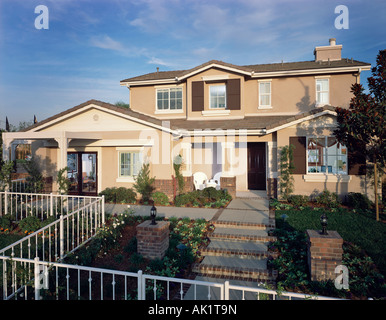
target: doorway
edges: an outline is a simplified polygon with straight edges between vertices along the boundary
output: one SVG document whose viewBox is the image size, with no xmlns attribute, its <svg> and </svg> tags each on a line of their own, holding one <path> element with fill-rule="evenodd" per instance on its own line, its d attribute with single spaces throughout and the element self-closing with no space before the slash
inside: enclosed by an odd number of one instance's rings
<svg viewBox="0 0 386 320">
<path fill-rule="evenodd" d="M 252 142 L 247 144 L 248 154 L 248 190 L 266 190 L 266 159 L 265 142 Z"/>
<path fill-rule="evenodd" d="M 70 182 L 69 190 L 68 194 L 79 195 L 84 195 L 93 196 L 97 195 L 97 152 L 68 152 L 67 156 L 68 176 Z"/>
</svg>

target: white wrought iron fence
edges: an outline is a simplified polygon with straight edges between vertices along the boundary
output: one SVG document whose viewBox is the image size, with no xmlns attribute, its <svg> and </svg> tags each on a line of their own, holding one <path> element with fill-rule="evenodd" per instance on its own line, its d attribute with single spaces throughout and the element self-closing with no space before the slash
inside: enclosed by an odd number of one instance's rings
<svg viewBox="0 0 386 320">
<path fill-rule="evenodd" d="M 2 191 L 4 192 L 0 192 L 0 216 L 9 215 L 15 220 L 18 221 L 28 216 L 35 216 L 43 221 L 49 217 L 67 214 L 68 213 L 74 210 L 90 203 L 100 198 L 101 197 L 87 196 L 67 195 L 47 194 L 16 192 Z"/>
<path fill-rule="evenodd" d="M 313 300 L 341 300 L 336 298 L 288 292 L 279 293 L 273 290 L 232 285 L 227 280 L 223 283 L 174 278 L 143 274 L 141 270 L 137 272 L 128 272 L 52 262 L 41 261 L 37 258 L 33 259 L 17 258 L 9 259 L 9 257 L 0 256 L 2 263 L 2 300 L 39 300 L 43 299 L 62 300 L 188 300 L 235 300 L 234 291 L 243 292 L 237 299 L 278 300 L 308 299 Z"/>
</svg>

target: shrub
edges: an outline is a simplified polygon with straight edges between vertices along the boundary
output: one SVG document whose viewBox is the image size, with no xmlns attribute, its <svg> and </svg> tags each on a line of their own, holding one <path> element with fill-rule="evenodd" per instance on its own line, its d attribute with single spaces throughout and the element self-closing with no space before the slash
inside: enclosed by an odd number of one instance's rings
<svg viewBox="0 0 386 320">
<path fill-rule="evenodd" d="M 372 205 L 372 203 L 365 194 L 350 192 L 347 197 L 347 204 L 351 207 L 358 209 L 362 209 L 365 210 L 370 209 Z"/>
<path fill-rule="evenodd" d="M 105 200 L 106 202 L 119 203 L 135 203 L 136 201 L 136 194 L 133 189 L 129 188 L 121 187 L 118 188 L 114 187 L 112 188 L 107 188 L 101 192 L 100 193 L 101 197 L 103 195 L 105 196 Z"/>
<path fill-rule="evenodd" d="M 40 229 L 41 227 L 41 221 L 35 216 L 30 216 L 21 220 L 18 224 L 20 229 L 24 232 L 33 232 Z"/>
<path fill-rule="evenodd" d="M 298 207 L 305 206 L 309 200 L 309 197 L 304 195 L 292 195 L 288 196 L 288 202 L 294 206 L 298 208 Z"/>
<path fill-rule="evenodd" d="M 149 163 L 144 163 L 137 177 L 135 178 L 135 182 L 134 187 L 137 192 L 142 195 L 142 199 L 144 203 L 148 203 L 154 190 L 154 186 L 153 185 L 155 178 L 150 178 L 150 174 Z"/>
<path fill-rule="evenodd" d="M 315 201 L 316 199 L 316 203 L 323 205 L 330 208 L 335 208 L 339 206 L 340 202 L 337 194 L 333 192 L 327 191 L 329 190 L 324 190 L 323 192 L 316 196 Z"/>
<path fill-rule="evenodd" d="M 175 206 L 179 207 L 184 206 L 191 202 L 191 199 L 189 194 L 180 194 L 175 197 L 174 202 Z"/>
<path fill-rule="evenodd" d="M 10 229 L 12 223 L 11 218 L 10 216 L 6 215 L 4 216 L 0 216 L 0 228 L 5 229 Z"/>
<path fill-rule="evenodd" d="M 167 195 L 165 193 L 157 191 L 158 192 L 153 193 L 152 196 L 153 200 L 155 205 L 167 205 L 169 204 L 169 200 Z"/>
</svg>

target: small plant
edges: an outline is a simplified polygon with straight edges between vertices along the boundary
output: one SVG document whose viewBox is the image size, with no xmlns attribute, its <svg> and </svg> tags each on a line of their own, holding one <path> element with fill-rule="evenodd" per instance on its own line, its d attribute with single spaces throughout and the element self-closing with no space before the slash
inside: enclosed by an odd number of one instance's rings
<svg viewBox="0 0 386 320">
<path fill-rule="evenodd" d="M 287 200 L 291 204 L 295 207 L 297 208 L 305 206 L 309 200 L 309 197 L 304 195 L 290 195 Z"/>
<path fill-rule="evenodd" d="M 133 186 L 138 193 L 141 194 L 143 203 L 147 204 L 148 203 L 155 188 L 154 188 L 153 184 L 155 180 L 155 178 L 150 178 L 150 174 L 149 163 L 144 163 L 138 175 L 135 179 L 135 183 Z"/>
<path fill-rule="evenodd" d="M 323 192 L 318 195 L 317 195 L 315 199 L 317 204 L 323 205 L 330 208 L 336 208 L 339 206 L 340 202 L 338 195 L 336 193 L 328 191 L 329 190 L 324 190 Z"/>
<path fill-rule="evenodd" d="M 117 187 L 113 187 L 111 188 L 107 188 L 103 190 L 100 194 L 105 196 L 105 200 L 106 202 L 115 203 L 135 203 L 136 201 L 136 194 L 133 189 L 129 188 L 122 187 L 116 188 Z"/>
<path fill-rule="evenodd" d="M 155 205 L 167 205 L 169 204 L 169 200 L 167 195 L 165 193 L 157 191 L 152 194 L 152 198 L 154 202 Z"/>
<path fill-rule="evenodd" d="M 13 172 L 14 168 L 14 162 L 12 161 L 7 161 L 2 164 L 0 168 L 0 191 L 4 191 L 7 187 L 11 187 L 11 173 Z"/>
<path fill-rule="evenodd" d="M 23 164 L 24 168 L 28 173 L 29 174 L 26 179 L 27 183 L 27 186 L 26 191 L 29 192 L 33 192 L 38 193 L 42 191 L 44 187 L 44 179 L 39 167 L 35 159 L 33 157 L 31 160 L 27 161 Z"/>
<path fill-rule="evenodd" d="M 280 179 L 279 181 L 280 193 L 283 199 L 287 200 L 289 196 L 294 190 L 294 179 L 292 173 L 294 169 L 293 158 L 293 152 L 294 148 L 293 144 L 288 146 L 283 146 L 280 152 Z"/>
<path fill-rule="evenodd" d="M 182 173 L 180 172 L 182 164 L 183 164 L 183 159 L 181 155 L 177 155 L 174 159 L 173 163 L 173 167 L 176 175 L 176 178 L 178 186 L 178 192 L 180 195 L 183 191 L 184 185 L 184 181 Z"/>
<path fill-rule="evenodd" d="M 61 169 L 60 169 L 57 174 L 57 180 L 60 194 L 67 194 L 68 192 L 69 187 L 71 183 L 70 178 L 69 180 L 66 176 L 66 174 L 69 169 L 70 168 L 66 167 Z"/>
</svg>

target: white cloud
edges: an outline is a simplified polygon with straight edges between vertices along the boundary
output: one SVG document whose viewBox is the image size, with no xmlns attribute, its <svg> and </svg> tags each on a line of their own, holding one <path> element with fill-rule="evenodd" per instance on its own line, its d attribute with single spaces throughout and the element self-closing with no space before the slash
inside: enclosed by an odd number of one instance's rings
<svg viewBox="0 0 386 320">
<path fill-rule="evenodd" d="M 90 43 L 92 46 L 104 49 L 107 49 L 115 51 L 124 51 L 125 49 L 123 45 L 119 42 L 114 40 L 113 39 L 106 35 L 101 35 L 99 36 L 95 36 L 91 38 Z"/>
</svg>

